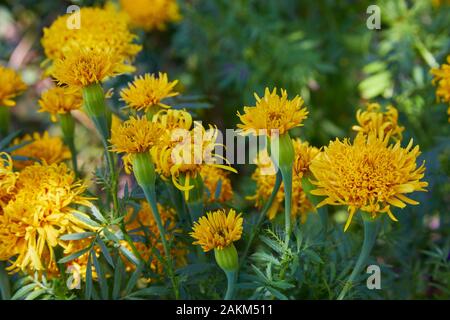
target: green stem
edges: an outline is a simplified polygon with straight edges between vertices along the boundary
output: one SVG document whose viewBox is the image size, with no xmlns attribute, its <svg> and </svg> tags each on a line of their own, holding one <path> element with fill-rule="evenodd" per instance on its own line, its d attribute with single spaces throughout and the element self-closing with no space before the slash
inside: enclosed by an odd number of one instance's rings
<svg viewBox="0 0 450 320">
<path fill-rule="evenodd" d="M 1 106 L 0 107 L 0 138 L 3 138 L 7 136 L 9 132 L 10 120 L 10 116 L 11 118 L 9 107 Z"/>
<path fill-rule="evenodd" d="M 227 290 L 225 295 L 224 300 L 232 300 L 234 295 L 235 290 L 235 286 L 237 278 L 237 271 L 225 271 L 225 272 L 227 279 Z"/>
<path fill-rule="evenodd" d="M 280 168 L 281 173 L 284 187 L 285 197 L 285 248 L 288 249 L 289 245 L 292 226 L 291 223 L 291 214 L 292 192 L 292 167 L 288 168 Z"/>
<path fill-rule="evenodd" d="M 361 212 L 363 217 L 364 227 L 364 239 L 360 254 L 358 258 L 354 268 L 350 276 L 346 282 L 342 290 L 337 299 L 342 300 L 344 299 L 348 291 L 352 286 L 355 279 L 362 269 L 366 263 L 375 242 L 379 227 L 379 220 L 374 220 L 366 213 Z"/>
<path fill-rule="evenodd" d="M 70 113 L 66 113 L 59 116 L 64 141 L 69 148 L 71 154 L 73 169 L 77 177 L 79 176 L 77 158 L 77 151 L 75 145 L 74 139 L 75 129 L 75 122 L 73 118 Z"/>
<path fill-rule="evenodd" d="M 88 86 L 84 87 L 82 91 L 84 104 L 84 108 L 96 127 L 97 131 L 98 131 L 105 150 L 110 176 L 110 190 L 113 202 L 113 209 L 114 207 L 113 216 L 119 213 L 119 205 L 117 193 L 118 187 L 118 177 L 115 168 L 115 162 L 114 155 L 109 150 L 109 143 L 111 122 L 112 114 L 107 109 L 105 101 L 105 95 L 102 87 L 100 83 L 96 83 Z"/>
<path fill-rule="evenodd" d="M 161 240 L 166 258 L 168 273 L 171 280 L 174 291 L 175 297 L 177 299 L 179 299 L 179 290 L 177 282 L 175 278 L 173 265 L 173 261 L 170 254 L 169 247 L 167 242 L 165 230 L 157 207 L 156 194 L 154 186 L 148 185 L 141 185 L 147 200 L 151 207 L 154 219 L 155 219 L 160 235 Z"/>
<path fill-rule="evenodd" d="M 250 248 L 257 233 L 258 233 L 265 216 L 267 215 L 267 213 L 271 207 L 276 196 L 280 188 L 282 180 L 281 172 L 279 170 L 277 173 L 275 182 L 274 187 L 270 196 L 264 207 L 260 213 L 256 224 L 252 231 L 248 240 L 242 256 L 240 265 L 242 266 L 248 254 Z"/>
</svg>

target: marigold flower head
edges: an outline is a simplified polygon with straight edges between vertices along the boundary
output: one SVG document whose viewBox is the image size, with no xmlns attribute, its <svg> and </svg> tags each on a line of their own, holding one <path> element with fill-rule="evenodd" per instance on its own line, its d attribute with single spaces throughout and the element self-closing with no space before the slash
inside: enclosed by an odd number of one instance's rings
<svg viewBox="0 0 450 320">
<path fill-rule="evenodd" d="M 42 134 L 36 132 L 31 135 L 26 135 L 22 138 L 14 139 L 13 145 L 17 146 L 24 144 L 23 146 L 11 152 L 13 156 L 20 156 L 30 158 L 30 160 L 17 160 L 14 164 L 16 169 L 22 169 L 38 161 L 40 161 L 49 165 L 56 163 L 56 164 L 68 159 L 70 159 L 71 155 L 70 151 L 64 144 L 60 137 L 50 137 L 47 131 Z"/>
<path fill-rule="evenodd" d="M 133 0 L 135 1 L 120 0 L 121 7 L 129 16 L 133 25 L 140 27 L 146 30 L 158 29 L 161 30 L 165 29 L 168 22 L 178 22 L 181 18 L 178 5 L 176 0 Z"/>
<path fill-rule="evenodd" d="M 126 227 L 127 232 L 135 239 L 134 244 L 143 259 L 149 261 L 152 271 L 162 276 L 165 271 L 162 264 L 155 251 L 156 248 L 160 253 L 164 253 L 164 249 L 160 239 L 160 234 L 150 206 L 146 201 L 140 202 L 140 207 L 138 211 L 130 208 L 125 219 Z M 176 213 L 174 209 L 158 203 L 158 209 L 162 222 L 166 227 L 169 232 L 166 235 L 168 242 L 173 235 L 181 231 L 176 228 Z M 172 243 L 171 250 L 171 256 L 175 258 L 175 262 L 178 267 L 186 264 L 186 250 L 182 243 L 176 240 Z M 127 262 L 126 265 L 127 270 L 134 270 L 136 266 L 132 262 Z"/>
<path fill-rule="evenodd" d="M 90 199 L 83 196 L 86 186 L 75 178 L 75 174 L 63 164 L 43 165 L 37 163 L 22 170 L 17 179 L 15 186 L 16 190 L 13 197 L 3 209 L 3 214 L 0 215 L 0 260 L 10 260 L 11 265 L 8 270 L 15 271 L 41 271 L 52 267 L 55 261 L 54 248 L 59 245 L 64 246 L 60 236 L 67 233 L 74 233 L 86 231 L 90 228 L 74 216 L 73 212 L 79 212 L 73 207 L 77 205 L 90 206 Z"/>
<path fill-rule="evenodd" d="M 229 172 L 217 167 L 211 166 L 201 166 L 200 172 L 204 185 L 206 189 L 206 193 L 205 197 L 207 202 L 225 202 L 231 200 L 233 196 L 233 191 L 230 178 L 228 176 Z"/>
<path fill-rule="evenodd" d="M 138 37 L 129 30 L 129 23 L 127 15 L 118 11 L 112 6 L 105 6 L 105 8 L 87 7 L 83 7 L 78 13 L 62 15 L 55 20 L 50 27 L 44 28 L 41 42 L 47 57 L 50 61 L 55 61 L 63 58 L 76 47 L 89 48 L 95 47 L 104 50 L 110 50 L 120 60 L 131 61 L 143 47 L 132 42 Z M 70 19 L 75 17 L 75 14 L 79 14 L 80 18 L 80 28 L 69 28 Z"/>
<path fill-rule="evenodd" d="M 305 107 L 302 107 L 304 102 L 300 96 L 296 96 L 293 100 L 289 100 L 286 90 L 281 89 L 281 96 L 279 96 L 275 87 L 272 92 L 266 87 L 265 94 L 261 99 L 255 92 L 256 106 L 248 106 L 244 107 L 244 114 L 237 113 L 242 123 L 236 126 L 243 130 L 243 134 L 248 134 L 252 133 L 256 135 L 261 135 L 265 134 L 269 136 L 273 134 L 277 134 L 282 135 L 294 127 L 303 126 L 302 122 L 307 118 L 308 112 Z M 277 133 L 271 132 L 276 129 Z"/>
<path fill-rule="evenodd" d="M 237 215 L 233 209 L 229 209 L 228 215 L 223 209 L 212 212 L 209 212 L 204 216 L 194 223 L 193 230 L 190 234 L 196 241 L 193 243 L 200 245 L 205 252 L 207 252 L 213 249 L 217 249 L 222 250 L 241 238 L 243 219 L 241 213 Z"/>
<path fill-rule="evenodd" d="M 100 83 L 106 79 L 121 74 L 134 71 L 134 67 L 128 64 L 118 55 L 113 51 L 109 49 L 102 49 L 98 47 L 87 48 L 79 47 L 73 47 L 70 51 L 65 54 L 63 58 L 56 60 L 50 74 L 58 81 L 58 85 L 62 86 L 67 85 L 74 91 L 90 85 Z"/>
<path fill-rule="evenodd" d="M 160 142 L 160 138 L 164 130 L 162 126 L 156 123 L 149 121 L 144 117 L 132 117 L 118 126 L 113 132 L 111 137 L 112 151 L 119 153 L 128 153 L 126 154 L 143 153 L 148 152 L 152 147 L 157 146 Z"/>
<path fill-rule="evenodd" d="M 307 212 L 314 212 L 314 207 L 308 199 L 302 187 L 302 179 L 305 174 L 309 173 L 309 168 L 311 161 L 319 154 L 319 149 L 313 147 L 297 138 L 293 139 L 293 143 L 295 152 L 295 157 L 293 169 L 291 215 L 293 219 L 300 218 L 302 223 L 306 222 Z M 276 167 L 265 149 L 258 154 L 256 161 L 257 167 L 251 178 L 256 182 L 256 193 L 252 196 L 246 198 L 249 200 L 254 200 L 257 208 L 261 209 L 264 205 L 272 193 L 276 179 Z M 269 219 L 273 220 L 278 213 L 284 212 L 284 201 L 285 197 L 284 188 L 283 182 L 267 214 Z"/>
<path fill-rule="evenodd" d="M 420 154 L 419 147 L 413 147 L 412 139 L 406 148 L 402 148 L 399 141 L 394 145 L 388 145 L 389 135 L 382 139 L 372 133 L 367 136 L 358 134 L 352 145 L 347 138 L 343 141 L 336 140 L 331 142 L 312 162 L 310 168 L 316 180 L 311 182 L 318 188 L 311 191 L 312 194 L 327 197 L 317 206 L 330 205 L 348 205 L 349 217 L 345 226 L 345 231 L 350 224 L 353 216 L 358 209 L 376 216 L 380 213 L 387 213 L 392 220 L 397 221 L 391 210 L 391 206 L 403 208 L 408 204 L 417 205 L 417 202 L 404 195 L 416 191 L 424 191 L 428 183 L 420 180 L 424 177 L 424 162 L 419 168 L 416 163 L 417 158 Z"/>
<path fill-rule="evenodd" d="M 13 99 L 18 95 L 25 91 L 27 87 L 19 75 L 13 69 L 7 68 L 1 65 L 0 66 L 0 107 L 10 107 L 15 106 L 16 102 Z"/>
<path fill-rule="evenodd" d="M 62 114 L 70 113 L 72 110 L 76 110 L 81 108 L 82 104 L 82 97 L 79 91 L 74 92 L 66 87 L 54 87 L 44 92 L 43 92 L 39 101 L 40 108 L 38 112 L 46 112 L 50 113 L 52 121 L 56 121 L 57 120 L 56 116 Z"/>
<path fill-rule="evenodd" d="M 437 85 L 436 94 L 438 101 L 446 102 L 450 103 L 450 54 L 447 57 L 447 64 L 443 64 L 438 68 L 433 68 L 431 71 L 434 77 L 433 81 L 432 81 L 434 85 Z M 450 106 L 448 109 L 449 118 L 448 120 L 450 123 Z"/>
<path fill-rule="evenodd" d="M 153 108 L 158 107 L 168 108 L 170 107 L 162 102 L 164 99 L 178 95 L 178 92 L 172 91 L 178 82 L 177 80 L 169 82 L 167 74 L 160 72 L 157 77 L 153 74 L 146 74 L 143 76 L 137 76 L 132 83 L 129 83 L 128 88 L 123 89 L 120 94 L 122 100 L 126 102 L 127 106 L 138 111 L 142 110 L 147 111 Z"/>
<path fill-rule="evenodd" d="M 370 103 L 366 106 L 366 110 L 359 109 L 357 112 L 356 117 L 358 124 L 352 127 L 353 130 L 359 133 L 366 134 L 373 132 L 382 138 L 388 134 L 395 140 L 401 140 L 404 127 L 398 125 L 398 112 L 396 108 L 392 106 L 388 106 L 385 112 L 381 111 L 381 106 L 377 103 Z"/>
</svg>

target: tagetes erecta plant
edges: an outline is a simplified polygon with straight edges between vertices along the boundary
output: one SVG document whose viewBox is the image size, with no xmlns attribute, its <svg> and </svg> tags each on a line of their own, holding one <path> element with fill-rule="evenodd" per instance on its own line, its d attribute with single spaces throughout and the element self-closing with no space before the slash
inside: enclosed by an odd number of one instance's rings
<svg viewBox="0 0 450 320">
<path fill-rule="evenodd" d="M 267 87 L 262 98 L 255 93 L 256 105 L 244 107 L 244 114 L 236 113 L 241 122 L 237 126 L 244 135 L 252 134 L 257 136 L 264 135 L 267 137 L 267 150 L 276 166 L 280 171 L 284 186 L 285 198 L 285 247 L 287 248 L 289 244 L 292 229 L 291 216 L 293 174 L 292 170 L 295 154 L 293 143 L 289 134 L 289 130 L 303 125 L 303 121 L 307 118 L 308 112 L 304 105 L 303 99 L 297 95 L 293 99 L 289 99 L 286 90 L 281 89 L 280 95 L 275 87 L 271 92 Z M 273 192 L 276 193 L 276 189 L 280 187 L 280 183 L 275 182 Z"/>
<path fill-rule="evenodd" d="M 237 251 L 233 243 L 241 238 L 243 230 L 243 221 L 242 214 L 238 214 L 231 208 L 228 213 L 222 209 L 212 212 L 207 212 L 206 216 L 201 217 L 193 226 L 192 231 L 190 235 L 195 239 L 194 244 L 200 245 L 205 253 L 214 249 L 215 258 L 218 265 L 225 273 L 227 277 L 228 283 L 227 291 L 224 300 L 232 299 L 239 266 Z"/>
<path fill-rule="evenodd" d="M 446 102 L 450 104 L 450 54 L 447 58 L 447 63 L 443 63 L 439 68 L 434 68 L 430 71 L 434 77 L 432 83 L 437 86 L 436 91 L 436 96 L 439 101 Z M 450 123 L 450 105 L 447 111 L 449 116 L 448 120 Z"/>
</svg>

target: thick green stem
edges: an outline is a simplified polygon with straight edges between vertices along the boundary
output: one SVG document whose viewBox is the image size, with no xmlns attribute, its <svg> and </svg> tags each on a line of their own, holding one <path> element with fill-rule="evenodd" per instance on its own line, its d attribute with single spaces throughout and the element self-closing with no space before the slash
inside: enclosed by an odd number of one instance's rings
<svg viewBox="0 0 450 320">
<path fill-rule="evenodd" d="M 161 219 L 157 205 L 155 186 L 156 175 L 153 162 L 149 153 L 140 153 L 134 155 L 133 164 L 133 171 L 138 183 L 144 192 L 146 198 L 152 210 L 153 216 L 160 234 L 160 238 L 163 246 L 168 273 L 171 280 L 174 292 L 175 298 L 179 300 L 179 290 L 177 281 L 175 277 L 173 263 L 171 256 L 164 226 Z"/>
<path fill-rule="evenodd" d="M 280 168 L 284 187 L 285 197 L 285 248 L 287 249 L 289 245 L 291 232 L 292 228 L 291 221 L 291 215 L 292 193 L 292 166 L 291 168 L 285 169 Z"/>
<path fill-rule="evenodd" d="M 274 187 L 270 196 L 264 207 L 260 213 L 256 224 L 252 231 L 248 240 L 241 259 L 241 266 L 242 266 L 247 257 L 250 248 L 257 233 L 258 233 L 262 223 L 273 203 L 274 200 L 280 188 L 282 180 L 281 172 L 279 170 L 277 173 L 275 182 Z"/>
<path fill-rule="evenodd" d="M 115 167 L 115 157 L 109 150 L 109 143 L 112 114 L 107 109 L 105 101 L 105 95 L 102 87 L 100 83 L 95 83 L 83 88 L 82 92 L 83 96 L 84 108 L 86 112 L 93 122 L 99 134 L 104 147 L 109 169 L 111 194 L 114 209 L 113 216 L 117 214 L 119 210 L 119 205 L 117 193 L 118 187 L 118 178 Z"/>
<path fill-rule="evenodd" d="M 358 258 L 354 268 L 350 276 L 346 282 L 342 290 L 337 299 L 342 300 L 344 299 L 348 291 L 352 286 L 355 279 L 361 271 L 366 263 L 368 258 L 375 243 L 379 227 L 379 221 L 373 219 L 366 213 L 361 212 L 363 217 L 364 225 L 364 239 L 360 254 Z"/>
<path fill-rule="evenodd" d="M 3 138 L 7 136 L 9 132 L 10 120 L 10 116 L 11 118 L 9 107 L 1 106 L 0 107 L 0 138 Z"/>
<path fill-rule="evenodd" d="M 285 248 L 288 249 L 292 227 L 291 224 L 291 212 L 292 190 L 292 169 L 295 156 L 295 150 L 292 141 L 288 132 L 287 132 L 279 136 L 274 136 L 268 140 L 268 144 L 271 158 L 281 172 L 284 187 L 285 197 Z"/>
<path fill-rule="evenodd" d="M 232 242 L 230 245 L 221 249 L 216 248 L 214 251 L 215 259 L 219 267 L 225 272 L 227 279 L 228 284 L 226 293 L 224 299 L 229 300 L 233 299 L 237 277 L 237 274 L 239 269 L 238 254 L 236 248 Z"/>
<path fill-rule="evenodd" d="M 70 113 L 66 113 L 59 116 L 64 141 L 70 150 L 71 154 L 73 169 L 76 175 L 79 176 L 77 158 L 77 151 L 75 145 L 74 139 L 75 133 L 75 122 L 73 118 Z"/>
<path fill-rule="evenodd" d="M 235 286 L 237 278 L 237 271 L 225 271 L 225 272 L 227 279 L 227 290 L 225 295 L 224 300 L 232 300 L 234 295 L 235 290 Z"/>
</svg>

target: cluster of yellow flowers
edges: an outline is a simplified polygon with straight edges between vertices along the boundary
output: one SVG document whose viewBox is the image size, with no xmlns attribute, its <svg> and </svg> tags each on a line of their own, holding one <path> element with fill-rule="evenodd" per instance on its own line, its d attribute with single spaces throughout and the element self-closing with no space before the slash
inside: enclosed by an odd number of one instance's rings
<svg viewBox="0 0 450 320">
<path fill-rule="evenodd" d="M 371 103 L 356 112 L 355 138 L 331 141 L 328 146 L 319 149 L 298 138 L 291 139 L 289 130 L 302 126 L 309 113 L 299 95 L 289 100 L 287 91 L 267 88 L 261 98 L 255 93 L 256 103 L 237 115 L 241 122 L 237 126 L 243 135 L 252 134 L 267 137 L 267 148 L 259 152 L 256 161 L 257 167 L 252 176 L 256 184 L 255 193 L 248 198 L 260 211 L 274 192 L 275 196 L 267 211 L 268 220 L 274 220 L 281 211 L 285 212 L 287 238 L 291 230 L 290 219 L 305 222 L 308 214 L 325 205 L 347 205 L 349 215 L 344 230 L 348 229 L 356 212 L 369 213 L 374 219 L 384 213 L 396 222 L 392 208 L 419 204 L 405 195 L 418 191 L 426 191 L 427 183 L 423 181 L 425 169 L 424 164 L 418 165 L 419 149 L 412 141 L 402 148 L 402 134 L 405 129 L 398 122 L 398 110 L 392 105 L 383 110 L 379 103 Z M 199 202 L 224 204 L 233 199 L 233 190 L 228 173 L 237 171 L 214 151 L 220 146 L 217 127 L 211 125 L 207 128 L 192 119 L 192 115 L 185 110 L 172 109 L 170 100 L 179 95 L 177 88 L 178 80 L 170 81 L 167 74 L 160 72 L 135 77 L 120 93 L 121 100 L 126 104 L 123 114 L 127 120 L 106 119 L 106 112 L 96 114 L 93 120 L 100 129 L 106 121 L 105 148 L 109 157 L 113 153 L 122 154 L 126 173 L 134 173 L 149 202 L 140 202 L 140 209 L 129 208 L 124 215 L 124 231 L 133 236 L 133 242 L 122 241 L 122 245 L 131 251 L 135 250 L 156 274 L 164 275 L 166 265 L 154 251 L 175 257 L 177 267 L 186 264 L 187 248 L 172 236 L 179 232 L 174 209 L 155 201 L 155 172 L 165 182 L 181 191 L 187 204 L 197 190 L 201 192 Z M 67 256 L 88 245 L 86 238 L 80 241 L 62 241 L 62 235 L 96 230 L 75 217 L 74 213 L 83 215 L 78 206 L 91 206 L 91 199 L 84 195 L 87 187 L 77 176 L 75 161 L 73 171 L 63 162 L 75 155 L 67 140 L 51 136 L 46 132 L 22 136 L 13 141 L 11 154 L 0 153 L 0 260 L 9 262 L 9 271 L 57 273 L 55 247 L 61 247 Z M 147 30 L 164 28 L 167 22 L 180 20 L 180 15 L 176 0 L 138 1 L 120 1 L 123 11 L 119 11 L 113 6 L 81 9 L 82 23 L 80 29 L 71 29 L 66 26 L 68 16 L 59 17 L 49 28 L 45 28 L 42 43 L 46 56 L 47 73 L 58 85 L 44 92 L 39 100 L 40 112 L 48 112 L 54 121 L 95 100 L 95 105 L 104 98 L 85 90 L 94 85 L 100 87 L 104 80 L 122 73 L 135 71 L 132 63 L 141 48 L 129 26 L 138 26 Z M 243 231 L 243 217 L 233 209 L 217 209 L 193 222 L 191 236 L 205 252 L 214 250 L 218 264 L 227 272 L 237 270 L 237 254 L 233 244 L 241 238 Z M 27 87 L 14 71 L 0 66 L 0 108 L 14 106 L 14 98 Z M 450 102 L 450 65 L 444 64 L 441 68 L 432 70 L 439 100 Z M 86 274 L 89 256 L 86 252 L 71 262 L 82 275 Z M 281 170 L 283 182 L 277 192 L 277 170 Z M 306 190 L 304 181 L 311 182 L 314 190 Z M 316 207 L 315 196 L 325 197 Z M 147 177 L 151 188 L 140 183 Z M 133 270 L 136 266 L 128 262 L 126 270 Z M 167 241 L 175 243 L 168 250 Z M 114 158 L 109 164 L 114 171 Z M 120 214 L 120 207 L 114 209 Z"/>
<path fill-rule="evenodd" d="M 73 213 L 84 214 L 77 210 L 76 205 L 91 206 L 90 199 L 82 195 L 87 186 L 76 179 L 74 173 L 67 168 L 65 164 L 54 164 L 50 165 L 36 163 L 25 168 L 19 173 L 12 173 L 12 164 L 9 158 L 1 170 L 8 179 L 2 185 L 2 204 L 0 212 L 0 260 L 7 260 L 11 262 L 10 270 L 17 271 L 42 271 L 53 268 L 55 264 L 54 248 L 58 246 L 65 247 L 66 243 L 58 238 L 62 235 L 75 232 L 83 232 L 92 228 L 79 220 Z"/>
<path fill-rule="evenodd" d="M 127 107 L 135 112 L 145 111 L 146 116 L 136 118 L 132 117 L 115 128 L 112 132 L 111 140 L 112 150 L 118 153 L 125 153 L 124 161 L 127 172 L 130 172 L 133 157 L 137 154 L 150 152 L 158 174 L 165 180 L 171 180 L 174 185 L 185 193 L 185 198 L 189 199 L 189 191 L 195 187 L 189 182 L 197 177 L 205 166 L 211 166 L 225 170 L 235 171 L 230 166 L 222 165 L 212 153 L 217 145 L 218 130 L 211 126 L 208 131 L 199 123 L 193 123 L 191 115 L 186 110 L 175 110 L 162 101 L 179 94 L 173 90 L 178 81 L 169 82 L 167 74 L 160 72 L 158 76 L 151 74 L 146 74 L 140 77 L 136 77 L 134 81 L 121 91 L 122 100 L 127 103 Z"/>
</svg>

